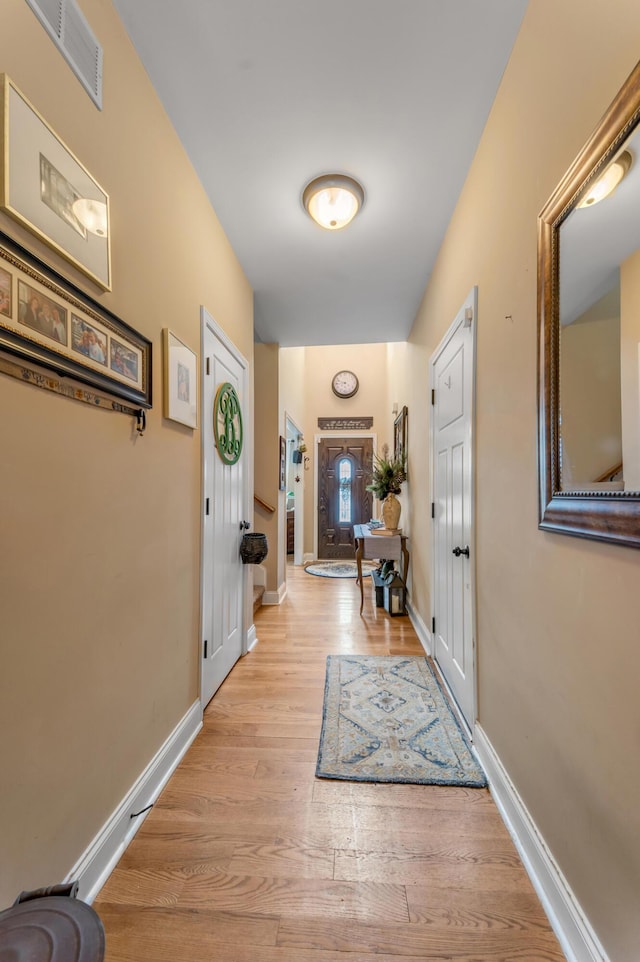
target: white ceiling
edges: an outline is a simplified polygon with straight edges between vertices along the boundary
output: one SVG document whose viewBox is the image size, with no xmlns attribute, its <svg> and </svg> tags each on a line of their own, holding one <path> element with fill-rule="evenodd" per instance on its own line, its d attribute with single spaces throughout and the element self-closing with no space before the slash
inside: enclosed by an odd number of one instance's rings
<svg viewBox="0 0 640 962">
<path fill-rule="evenodd" d="M 471 162 L 523 16 L 525 0 L 245 0 L 113 0 L 255 292 L 256 339 L 285 346 L 405 340 L 408 335 L 458 195 Z M 307 181 L 328 171 L 350 174 L 362 183 L 367 197 L 362 212 L 347 229 L 335 233 L 322 231 L 304 214 L 300 197 Z"/>
</svg>

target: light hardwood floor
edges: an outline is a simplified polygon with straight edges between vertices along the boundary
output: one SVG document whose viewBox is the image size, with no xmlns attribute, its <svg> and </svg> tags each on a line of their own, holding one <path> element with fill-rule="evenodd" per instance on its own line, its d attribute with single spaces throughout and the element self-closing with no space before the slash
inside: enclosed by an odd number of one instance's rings
<svg viewBox="0 0 640 962">
<path fill-rule="evenodd" d="M 94 904 L 107 929 L 107 962 L 342 962 L 434 960 L 469 962 L 557 962 L 564 958 L 488 790 L 428 786 L 364 784 L 314 779 L 320 728 L 326 656 L 333 653 L 424 654 L 407 616 L 391 618 L 381 609 L 374 609 L 367 591 L 363 616 L 358 617 L 359 593 L 354 581 L 321 579 L 288 567 L 289 594 L 282 606 L 261 608 L 256 617 L 259 646 L 239 662 L 205 711 L 204 727 Z"/>
</svg>

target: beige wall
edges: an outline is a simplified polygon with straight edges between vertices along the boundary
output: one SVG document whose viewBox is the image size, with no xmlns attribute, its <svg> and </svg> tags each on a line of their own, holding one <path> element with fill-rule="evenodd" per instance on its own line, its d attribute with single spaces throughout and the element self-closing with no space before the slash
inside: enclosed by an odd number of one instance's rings
<svg viewBox="0 0 640 962">
<path fill-rule="evenodd" d="M 279 490 L 279 450 L 278 437 L 282 433 L 279 426 L 278 373 L 279 365 L 279 348 L 277 344 L 256 344 L 254 348 L 255 439 L 254 446 L 254 491 L 264 502 L 277 509 L 273 513 L 255 503 L 253 530 L 267 534 L 269 550 L 267 557 L 262 564 L 266 572 L 266 591 L 276 591 L 281 583 L 279 571 L 279 518 L 283 508 L 283 494 Z"/>
<path fill-rule="evenodd" d="M 314 484 L 316 465 L 315 436 L 321 433 L 317 425 L 317 417 L 355 417 L 374 416 L 373 430 L 377 435 L 378 450 L 385 442 L 392 444 L 393 434 L 388 389 L 386 344 L 362 344 L 358 345 L 322 346 L 281 349 L 282 381 L 286 380 L 285 371 L 297 370 L 298 397 L 290 385 L 287 389 L 288 402 L 294 409 L 304 411 L 303 423 L 295 418 L 303 428 L 309 460 L 304 476 L 304 504 L 305 508 L 304 551 L 307 555 L 313 554 L 315 525 Z M 353 370 L 359 380 L 359 391 L 353 398 L 340 399 L 332 392 L 331 383 L 334 374 L 341 369 Z"/>
<path fill-rule="evenodd" d="M 625 490 L 640 491 L 640 250 L 629 257 L 621 266 L 620 282 L 621 286 L 621 361 L 622 401 L 622 442 L 624 458 L 624 471 Z"/>
<path fill-rule="evenodd" d="M 637 911 L 640 873 L 640 770 L 638 766 L 640 647 L 639 553 L 634 550 L 542 532 L 537 527 L 536 416 L 536 216 L 637 60 L 640 23 L 637 0 L 613 0 L 607 7 L 605 28 L 600 0 L 586 0 L 578 6 L 571 0 L 535 0 L 529 7 L 478 150 L 446 236 L 410 338 L 404 372 L 411 420 L 410 473 L 423 479 L 425 496 L 412 501 L 413 596 L 425 621 L 429 622 L 428 450 L 415 444 L 415 436 L 428 437 L 427 375 L 429 358 L 474 283 L 479 288 L 476 446 L 477 464 L 477 630 L 480 722 L 613 961 L 636 962 L 640 940 L 640 918 Z"/>
<path fill-rule="evenodd" d="M 304 431 L 306 413 L 305 404 L 306 400 L 305 383 L 305 360 L 307 348 L 303 347 L 280 349 L 279 384 L 280 414 L 281 423 L 284 427 L 286 414 L 300 427 Z"/>
<path fill-rule="evenodd" d="M 562 421 L 562 485 L 564 490 L 590 484 L 622 462 L 621 392 L 620 373 L 620 316 L 618 290 L 595 305 L 572 323 L 561 328 L 560 373 L 560 401 Z"/>
<path fill-rule="evenodd" d="M 110 194 L 112 223 L 113 291 L 99 300 L 153 341 L 153 406 L 144 438 L 136 438 L 130 419 L 55 396 L 0 375 L 0 485 L 4 507 L 0 521 L 0 592 L 2 667 L 0 674 L 0 755 L 2 767 L 0 906 L 8 905 L 20 890 L 61 881 L 196 698 L 199 690 L 200 433 L 162 419 L 161 328 L 167 326 L 199 353 L 199 308 L 204 304 L 250 362 L 253 355 L 252 292 L 109 1 L 83 0 L 82 9 L 104 48 L 104 110 L 98 112 L 23 0 L 2 0 L 0 64 Z M 5 218 L 0 224 L 85 288 L 82 277 Z"/>
</svg>

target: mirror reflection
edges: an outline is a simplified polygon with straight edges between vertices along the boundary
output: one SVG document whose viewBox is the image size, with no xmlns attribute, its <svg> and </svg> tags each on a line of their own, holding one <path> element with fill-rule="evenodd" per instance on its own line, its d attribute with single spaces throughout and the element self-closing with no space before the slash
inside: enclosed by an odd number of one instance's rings
<svg viewBox="0 0 640 962">
<path fill-rule="evenodd" d="M 561 491 L 640 492 L 640 130 L 617 151 L 616 157 L 622 157 L 623 179 L 609 196 L 586 203 L 587 192 L 559 229 L 560 257 L 559 312 L 560 348 L 559 429 Z"/>
</svg>

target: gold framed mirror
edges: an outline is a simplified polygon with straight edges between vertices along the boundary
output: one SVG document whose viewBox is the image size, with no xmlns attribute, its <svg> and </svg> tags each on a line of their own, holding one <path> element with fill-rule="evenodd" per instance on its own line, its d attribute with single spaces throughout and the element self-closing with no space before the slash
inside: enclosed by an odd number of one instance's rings
<svg viewBox="0 0 640 962">
<path fill-rule="evenodd" d="M 539 527 L 546 530 L 640 547 L 640 62 L 634 69 L 588 141 L 559 184 L 538 218 L 538 411 Z M 607 182 L 614 184 L 613 190 L 606 194 Z"/>
</svg>

